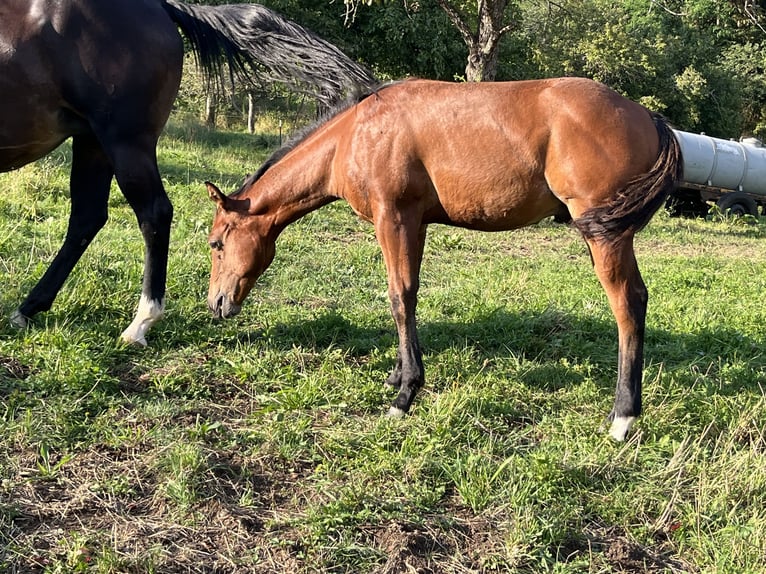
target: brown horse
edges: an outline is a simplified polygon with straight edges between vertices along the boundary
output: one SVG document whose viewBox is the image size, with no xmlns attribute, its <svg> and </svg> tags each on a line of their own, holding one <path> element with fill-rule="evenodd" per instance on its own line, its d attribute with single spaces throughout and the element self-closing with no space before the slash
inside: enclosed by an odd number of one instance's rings
<svg viewBox="0 0 766 574">
<path fill-rule="evenodd" d="M 325 103 L 342 99 L 343 92 L 358 85 L 370 85 L 373 77 L 332 45 L 258 4 L 223 6 L 192 6 L 173 0 L 1 0 L 0 5 L 0 171 L 9 171 L 38 159 L 72 136 L 71 213 L 65 242 L 44 275 L 11 317 L 12 323 L 23 328 L 35 314 L 49 309 L 63 284 L 88 245 L 106 222 L 111 180 L 115 178 L 136 215 L 144 239 L 146 252 L 142 294 L 134 322 L 121 334 L 124 341 L 146 344 L 145 334 L 163 311 L 172 207 L 163 187 L 156 160 L 156 144 L 175 100 L 180 83 L 184 48 L 179 29 L 183 32 L 207 76 L 216 84 L 223 74 L 224 65 L 244 79 L 265 78 L 299 85 Z"/>
<path fill-rule="evenodd" d="M 400 416 L 408 411 L 418 388 L 424 383 L 424 369 L 416 330 L 415 309 L 427 224 L 439 223 L 486 231 L 508 230 L 527 226 L 550 216 L 573 223 L 587 242 L 598 279 L 605 290 L 617 322 L 619 341 L 618 378 L 610 435 L 622 441 L 641 410 L 642 361 L 647 294 L 633 251 L 633 235 L 648 222 L 681 177 L 682 165 L 680 147 L 663 119 L 598 83 L 586 79 L 562 78 L 504 83 L 456 84 L 415 80 L 393 84 L 367 96 L 305 135 L 299 142 L 277 151 L 237 192 L 228 197 L 208 182 L 208 192 L 218 206 L 209 239 L 213 254 L 208 304 L 215 317 L 235 316 L 255 282 L 273 260 L 277 236 L 291 222 L 329 202 L 344 198 L 358 215 L 374 225 L 388 273 L 388 291 L 399 338 L 397 362 L 386 383 L 400 390 L 388 413 Z"/>
</svg>

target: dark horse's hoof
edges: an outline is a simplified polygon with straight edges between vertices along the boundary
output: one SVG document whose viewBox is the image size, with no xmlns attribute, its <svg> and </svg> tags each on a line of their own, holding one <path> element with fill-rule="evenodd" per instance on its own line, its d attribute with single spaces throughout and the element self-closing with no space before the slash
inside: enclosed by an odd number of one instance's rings
<svg viewBox="0 0 766 574">
<path fill-rule="evenodd" d="M 612 438 L 617 441 L 620 442 L 624 441 L 626 437 L 637 417 L 629 416 L 623 416 L 621 417 L 615 417 L 612 421 L 609 433 Z"/>
<path fill-rule="evenodd" d="M 17 309 L 11 314 L 10 319 L 10 324 L 14 327 L 20 329 L 26 329 L 29 325 L 30 319 L 24 315 Z"/>
</svg>

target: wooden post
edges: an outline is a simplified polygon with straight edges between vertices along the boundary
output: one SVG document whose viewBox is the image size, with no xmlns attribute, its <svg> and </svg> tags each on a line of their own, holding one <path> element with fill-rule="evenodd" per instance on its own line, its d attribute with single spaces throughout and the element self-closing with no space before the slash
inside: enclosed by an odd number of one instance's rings
<svg viewBox="0 0 766 574">
<path fill-rule="evenodd" d="M 247 125 L 248 133 L 253 134 L 254 132 L 255 113 L 254 108 L 254 96 L 252 91 L 248 91 L 248 110 Z"/>
<path fill-rule="evenodd" d="M 205 125 L 210 128 L 214 128 L 216 124 L 216 96 L 212 93 L 209 92 L 206 98 L 205 119 Z"/>
</svg>

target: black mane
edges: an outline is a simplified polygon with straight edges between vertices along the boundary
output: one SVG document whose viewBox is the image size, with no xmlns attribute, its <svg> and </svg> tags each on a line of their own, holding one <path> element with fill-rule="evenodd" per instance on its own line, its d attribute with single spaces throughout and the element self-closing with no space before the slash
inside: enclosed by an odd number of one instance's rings
<svg viewBox="0 0 766 574">
<path fill-rule="evenodd" d="M 283 145 L 272 153 L 255 173 L 247 177 L 239 189 L 231 196 L 236 196 L 252 185 L 262 177 L 264 173 L 279 161 L 309 136 L 333 118 L 372 95 L 377 95 L 379 92 L 397 82 L 380 84 L 370 89 L 362 90 L 352 95 L 345 101 L 333 108 L 320 118 L 295 132 Z"/>
</svg>

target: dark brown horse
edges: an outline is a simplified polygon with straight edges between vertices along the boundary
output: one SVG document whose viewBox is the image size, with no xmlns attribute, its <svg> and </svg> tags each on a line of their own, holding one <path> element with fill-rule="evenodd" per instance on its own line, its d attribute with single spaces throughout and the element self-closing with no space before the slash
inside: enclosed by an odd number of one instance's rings
<svg viewBox="0 0 766 574">
<path fill-rule="evenodd" d="M 295 144 L 277 151 L 237 192 L 227 197 L 210 183 L 207 190 L 218 206 L 209 240 L 213 253 L 208 305 L 216 317 L 231 317 L 239 312 L 242 302 L 275 255 L 275 241 L 284 227 L 307 213 L 337 199 L 345 199 L 359 216 L 373 223 L 388 271 L 388 289 L 399 338 L 397 362 L 386 383 L 400 390 L 389 413 L 400 416 L 409 409 L 418 388 L 424 383 L 424 371 L 414 316 L 427 224 L 440 223 L 487 231 L 508 230 L 530 225 L 550 216 L 573 223 L 588 244 L 597 276 L 606 292 L 618 325 L 619 341 L 618 379 L 610 435 L 622 441 L 641 410 L 642 361 L 647 292 L 634 257 L 633 237 L 650 219 L 682 176 L 681 150 L 664 120 L 595 81 L 573 78 L 505 83 L 455 84 L 413 80 L 387 86 L 323 123 Z"/>
<path fill-rule="evenodd" d="M 72 136 L 71 213 L 68 230 L 63 246 L 38 284 L 12 315 L 12 323 L 22 327 L 37 313 L 50 308 L 59 290 L 92 239 L 107 220 L 107 204 L 111 180 L 114 176 L 136 215 L 145 243 L 146 254 L 142 294 L 136 318 L 121 336 L 125 341 L 145 344 L 145 333 L 163 312 L 172 207 L 162 185 L 156 159 L 156 143 L 171 110 L 181 79 L 183 48 L 179 27 L 189 40 L 201 65 L 215 84 L 221 78 L 224 62 L 235 75 L 298 83 L 324 101 L 337 100 L 345 88 L 372 83 L 372 77 L 330 45 L 299 26 L 258 5 L 190 6 L 171 0 L 1 0 L 0 5 L 0 172 L 15 169 L 43 156 Z"/>
</svg>

